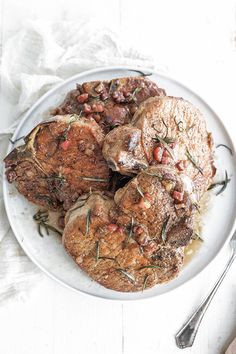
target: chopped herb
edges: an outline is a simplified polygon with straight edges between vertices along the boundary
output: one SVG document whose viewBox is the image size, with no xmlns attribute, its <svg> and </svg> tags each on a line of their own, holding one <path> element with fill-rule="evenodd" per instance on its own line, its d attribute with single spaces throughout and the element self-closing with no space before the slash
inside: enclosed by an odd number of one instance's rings
<svg viewBox="0 0 236 354">
<path fill-rule="evenodd" d="M 78 177 L 84 180 L 98 182 L 109 182 L 109 179 L 105 179 L 96 177 L 90 177 L 80 176 Z"/>
<path fill-rule="evenodd" d="M 144 197 L 144 195 L 140 187 L 138 186 L 136 187 L 138 192 L 143 199 Z"/>
<path fill-rule="evenodd" d="M 154 265 L 145 265 L 147 266 L 143 266 L 139 268 L 139 270 L 146 269 L 153 269 L 162 268 L 160 266 Z"/>
<path fill-rule="evenodd" d="M 55 205 L 55 203 L 49 196 L 45 195 L 37 194 L 36 197 L 36 199 L 38 199 L 46 201 L 47 204 L 51 206 L 54 205 Z"/>
<path fill-rule="evenodd" d="M 9 140 L 13 145 L 17 142 L 20 141 L 20 140 L 25 138 L 25 136 L 22 136 L 18 138 L 14 140 L 13 141 L 10 137 Z"/>
<path fill-rule="evenodd" d="M 99 259 L 100 248 L 100 244 L 99 240 L 97 241 L 96 242 L 96 256 L 95 257 L 97 263 Z"/>
<path fill-rule="evenodd" d="M 135 101 L 136 103 L 137 100 L 136 95 L 144 88 L 142 87 L 136 87 L 132 94 L 132 98 L 134 102 Z"/>
<path fill-rule="evenodd" d="M 218 144 L 216 147 L 216 148 L 223 147 L 227 149 L 230 153 L 232 156 L 233 154 L 233 152 L 231 148 L 224 144 Z"/>
<path fill-rule="evenodd" d="M 132 216 L 131 220 L 131 224 L 129 228 L 129 233 L 125 241 L 125 247 L 127 246 L 132 236 L 133 232 L 134 219 Z"/>
<path fill-rule="evenodd" d="M 126 271 L 126 270 L 119 268 L 115 270 L 121 273 L 127 277 L 130 281 L 134 283 L 135 281 L 135 277 L 131 274 Z"/>
<path fill-rule="evenodd" d="M 204 241 L 200 236 L 198 233 L 193 233 L 192 238 L 194 240 L 198 240 L 202 242 L 204 242 Z"/>
<path fill-rule="evenodd" d="M 146 288 L 147 282 L 149 275 L 146 275 L 144 278 L 142 289 L 143 292 Z"/>
<path fill-rule="evenodd" d="M 174 154 L 172 149 L 170 148 L 168 144 L 174 142 L 173 138 L 167 138 L 169 137 L 162 138 L 158 135 L 157 134 L 155 138 L 153 138 L 153 139 L 158 141 L 163 144 L 166 149 L 175 161 L 175 159 Z"/>
<path fill-rule="evenodd" d="M 202 168 L 198 166 L 195 160 L 190 153 L 187 147 L 186 151 L 186 155 L 187 157 L 197 170 L 203 175 L 203 172 Z"/>
<path fill-rule="evenodd" d="M 87 213 L 86 220 L 86 236 L 88 234 L 90 230 L 91 216 L 91 209 L 89 209 Z"/>
<path fill-rule="evenodd" d="M 225 171 L 225 180 L 211 184 L 209 188 L 207 189 L 210 190 L 216 187 L 221 185 L 222 187 L 216 194 L 216 196 L 222 193 L 226 188 L 228 184 L 231 180 L 232 179 L 228 178 L 228 174 L 226 170 Z"/>
<path fill-rule="evenodd" d="M 162 227 L 161 234 L 162 241 L 165 242 L 166 240 L 166 231 L 167 225 L 169 221 L 170 217 L 170 214 L 165 220 Z"/>
</svg>

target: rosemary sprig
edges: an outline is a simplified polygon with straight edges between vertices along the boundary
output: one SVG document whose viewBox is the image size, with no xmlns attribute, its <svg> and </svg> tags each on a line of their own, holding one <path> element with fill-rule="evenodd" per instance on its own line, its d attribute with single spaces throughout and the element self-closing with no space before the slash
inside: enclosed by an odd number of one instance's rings
<svg viewBox="0 0 236 354">
<path fill-rule="evenodd" d="M 223 147 L 227 149 L 230 153 L 232 156 L 233 154 L 233 152 L 231 148 L 224 144 L 219 144 L 215 146 L 217 147 L 215 148 Z"/>
<path fill-rule="evenodd" d="M 174 160 L 175 160 L 174 154 L 172 149 L 170 148 L 168 144 L 174 142 L 173 138 L 167 138 L 169 137 L 162 138 L 158 135 L 156 135 L 156 137 L 152 139 L 155 140 L 163 144 L 163 145 L 169 153 Z"/>
<path fill-rule="evenodd" d="M 129 229 L 129 233 L 125 241 L 125 247 L 127 246 L 133 234 L 133 227 L 134 223 L 134 219 L 132 216 L 131 220 L 131 224 Z"/>
<path fill-rule="evenodd" d="M 166 231 L 167 225 L 169 221 L 170 217 L 170 214 L 165 220 L 162 227 L 161 234 L 162 241 L 165 242 L 166 240 Z"/>
<path fill-rule="evenodd" d="M 131 274 L 126 271 L 126 270 L 119 268 L 117 268 L 116 271 L 117 271 L 124 275 L 133 283 L 135 282 L 135 277 Z"/>
<path fill-rule="evenodd" d="M 228 176 L 227 170 L 225 170 L 225 179 L 222 181 L 213 183 L 213 185 L 212 183 L 208 189 L 209 190 L 210 190 L 218 186 L 222 185 L 222 188 L 216 193 L 216 197 L 217 196 L 222 193 L 226 189 L 228 184 L 231 180 Z"/>
<path fill-rule="evenodd" d="M 42 229 L 45 229 L 47 235 L 49 235 L 49 230 L 50 230 L 62 236 L 62 232 L 57 229 L 51 225 L 46 222 L 49 220 L 49 215 L 47 210 L 40 210 L 35 214 L 33 215 L 33 219 L 37 222 L 38 226 L 37 225 L 38 232 L 41 237 L 44 237 L 44 235 L 42 231 Z"/>
<path fill-rule="evenodd" d="M 143 266 L 139 268 L 139 270 L 146 269 L 153 269 L 162 268 L 160 266 L 154 265 L 145 265 L 147 266 Z"/>
<path fill-rule="evenodd" d="M 190 153 L 187 147 L 186 149 L 186 155 L 187 157 L 196 169 L 203 175 L 203 171 L 201 167 L 197 165 L 196 161 L 195 160 L 191 154 Z"/>
<path fill-rule="evenodd" d="M 98 182 L 109 182 L 109 179 L 105 179 L 96 177 L 88 177 L 84 176 L 80 176 L 78 177 L 84 180 Z"/>
<path fill-rule="evenodd" d="M 142 289 L 143 292 L 146 288 L 147 282 L 149 275 L 146 275 L 144 278 Z"/>
<path fill-rule="evenodd" d="M 99 259 L 100 249 L 100 244 L 99 240 L 97 241 L 96 242 L 96 254 L 95 259 L 97 263 Z"/>
<path fill-rule="evenodd" d="M 86 218 L 86 235 L 88 235 L 90 230 L 91 216 L 91 209 L 88 209 L 87 215 Z"/>
<path fill-rule="evenodd" d="M 136 188 L 141 197 L 144 198 L 144 195 L 140 187 L 138 185 Z"/>
</svg>

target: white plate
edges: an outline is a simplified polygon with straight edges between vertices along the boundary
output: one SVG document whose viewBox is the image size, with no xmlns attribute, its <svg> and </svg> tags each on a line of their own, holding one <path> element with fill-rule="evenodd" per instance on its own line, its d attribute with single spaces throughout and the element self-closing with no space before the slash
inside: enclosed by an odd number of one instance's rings
<svg viewBox="0 0 236 354">
<path fill-rule="evenodd" d="M 4 177 L 4 197 L 6 209 L 11 226 L 19 243 L 32 261 L 51 277 L 66 286 L 80 292 L 103 298 L 117 300 L 133 300 L 147 298 L 162 294 L 174 289 L 183 284 L 195 276 L 211 262 L 231 235 L 235 221 L 236 199 L 236 161 L 225 148 L 218 148 L 216 152 L 219 178 L 223 178 L 225 168 L 232 179 L 223 195 L 211 199 L 211 207 L 204 219 L 203 236 L 204 242 L 200 250 L 184 268 L 176 279 L 165 285 L 158 285 L 151 289 L 136 293 L 122 293 L 109 290 L 90 280 L 76 265 L 64 250 L 58 237 L 50 235 L 43 238 L 39 237 L 36 227 L 32 217 L 38 208 L 29 202 L 17 192 L 14 186 L 7 183 Z M 82 83 L 86 81 L 110 79 L 118 77 L 138 75 L 128 68 L 120 67 L 111 68 L 91 70 L 75 76 L 67 80 L 43 96 L 27 113 L 16 130 L 12 140 L 25 135 L 37 124 L 47 117 L 49 109 L 58 105 L 63 99 L 68 91 L 74 88 L 76 83 Z M 223 143 L 231 147 L 233 146 L 232 142 L 221 121 L 209 106 L 196 94 L 181 84 L 169 78 L 154 73 L 150 78 L 161 87 L 165 89 L 168 95 L 184 97 L 198 107 L 203 113 L 207 122 L 208 131 L 212 131 L 215 143 Z M 11 143 L 8 152 L 12 149 Z"/>
</svg>

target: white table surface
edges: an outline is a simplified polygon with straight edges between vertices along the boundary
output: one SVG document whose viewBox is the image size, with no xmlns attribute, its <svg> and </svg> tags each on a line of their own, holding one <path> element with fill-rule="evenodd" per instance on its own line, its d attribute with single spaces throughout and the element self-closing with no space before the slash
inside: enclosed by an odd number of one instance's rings
<svg viewBox="0 0 236 354">
<path fill-rule="evenodd" d="M 144 1 L 132 0 L 20 0 L 0 0 L 1 41 L 3 51 L 7 38 L 24 25 L 26 21 L 43 17 L 50 20 L 70 19 L 75 20 L 80 16 L 92 18 L 119 32 L 125 42 L 130 41 L 134 46 L 153 57 L 158 67 L 201 94 L 221 117 L 231 133 L 232 137 L 236 139 L 236 43 L 235 39 L 236 21 L 236 2 L 232 0 L 223 1 L 217 0 L 200 0 L 196 1 L 184 0 L 148 0 Z M 124 304 L 96 299 L 74 293 L 44 276 L 42 282 L 25 303 L 20 302 L 0 306 L 0 354 L 63 354 L 68 353 L 95 354 L 174 354 L 182 351 L 175 346 L 174 335 L 188 316 L 196 307 L 213 285 L 224 266 L 229 255 L 229 250 L 226 246 L 207 269 L 189 283 L 166 295 L 145 301 Z M 188 354 L 214 354 L 223 353 L 230 341 L 236 334 L 236 282 L 235 278 L 236 266 L 235 262 L 223 283 L 206 314 L 193 347 L 183 351 Z"/>
</svg>

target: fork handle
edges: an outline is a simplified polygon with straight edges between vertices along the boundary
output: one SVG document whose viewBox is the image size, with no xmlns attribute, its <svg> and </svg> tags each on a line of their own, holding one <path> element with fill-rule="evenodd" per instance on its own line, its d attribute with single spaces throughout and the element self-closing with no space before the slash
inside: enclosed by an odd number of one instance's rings
<svg viewBox="0 0 236 354">
<path fill-rule="evenodd" d="M 182 349 L 187 347 L 191 347 L 193 344 L 199 327 L 205 313 L 210 303 L 229 269 L 233 262 L 236 257 L 236 253 L 233 251 L 231 256 L 223 272 L 215 284 L 211 292 L 192 315 L 182 328 L 178 332 L 175 337 L 177 346 Z"/>
</svg>

